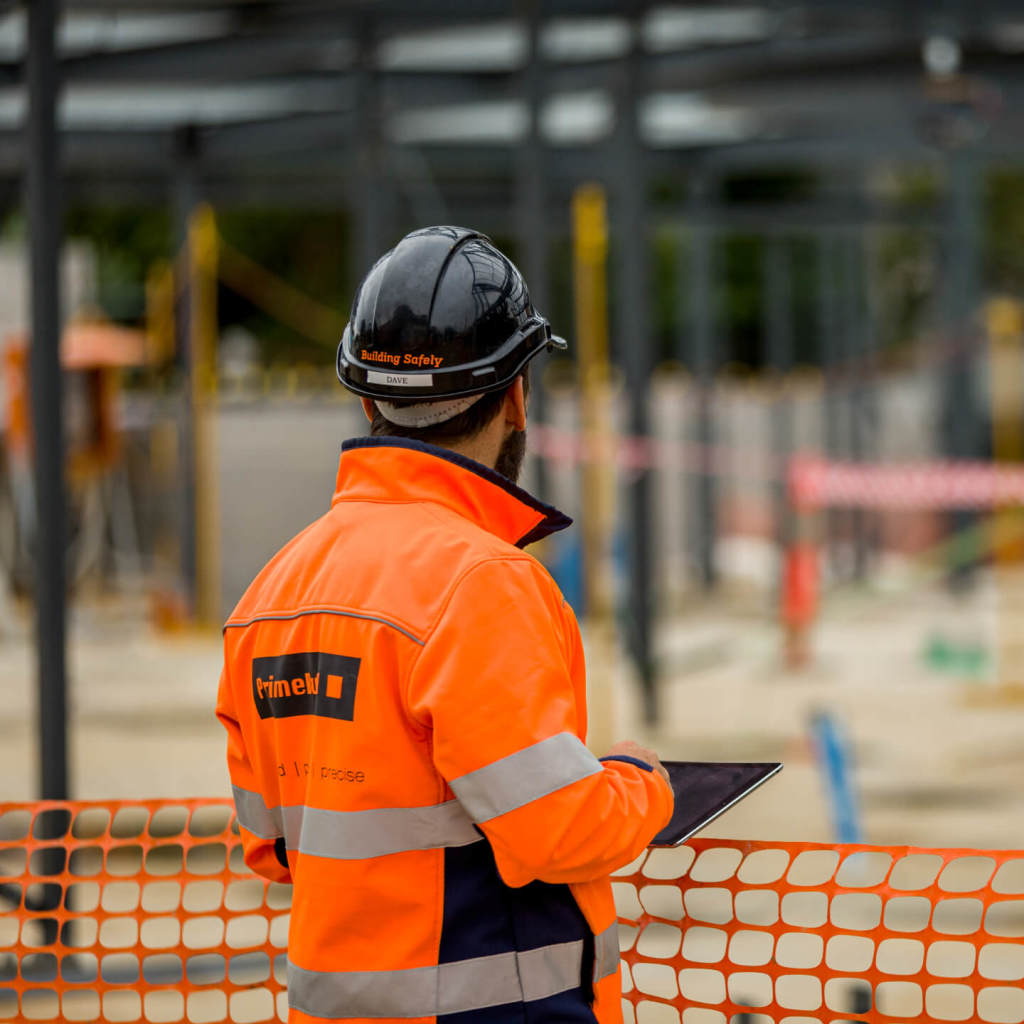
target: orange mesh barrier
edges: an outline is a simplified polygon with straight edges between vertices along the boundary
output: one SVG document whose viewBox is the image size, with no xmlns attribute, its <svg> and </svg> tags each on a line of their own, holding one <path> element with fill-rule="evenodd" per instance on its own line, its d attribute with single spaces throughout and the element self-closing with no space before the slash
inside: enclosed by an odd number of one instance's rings
<svg viewBox="0 0 1024 1024">
<path fill-rule="evenodd" d="M 623 952 L 627 1023 L 670 1024 L 813 1024 L 855 1020 L 870 1023 L 963 1021 L 1020 1024 L 1024 1019 L 1024 853 L 710 840 L 694 840 L 687 848 L 651 851 L 615 878 Z"/>
<path fill-rule="evenodd" d="M 873 1024 L 960 1021 L 1012 1024 L 1024 1023 L 1024 853 L 698 840 L 676 850 L 652 850 L 614 880 L 623 943 L 625 1005 L 627 1024 L 827 1024 L 855 1020 Z M 255 878 L 244 865 L 229 801 L 223 800 L 0 804 L 0 1020 L 255 1022 L 286 1018 L 285 959 L 290 889 Z"/>
<path fill-rule="evenodd" d="M 171 1022 L 258 1021 L 286 1019 L 285 964 L 290 888 L 261 881 L 245 866 L 229 800 L 199 800 L 126 802 L 51 802 L 35 804 L 0 804 L 0 1020 L 135 1021 Z"/>
</svg>

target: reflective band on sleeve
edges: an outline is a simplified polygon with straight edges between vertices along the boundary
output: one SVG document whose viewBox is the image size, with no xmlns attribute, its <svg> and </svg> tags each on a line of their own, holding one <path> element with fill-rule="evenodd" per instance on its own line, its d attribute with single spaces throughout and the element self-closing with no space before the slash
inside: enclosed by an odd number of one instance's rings
<svg viewBox="0 0 1024 1024">
<path fill-rule="evenodd" d="M 232 785 L 234 801 L 239 825 L 260 838 L 274 839 L 283 836 L 280 808 L 268 808 L 261 794 Z"/>
<path fill-rule="evenodd" d="M 483 840 L 456 799 L 438 805 L 404 808 L 386 808 L 349 812 L 342 812 L 310 807 L 295 806 L 284 808 L 284 831 L 287 846 L 304 854 L 344 860 L 363 859 L 410 851 L 464 846 Z"/>
<path fill-rule="evenodd" d="M 504 953 L 434 966 L 394 970 L 325 972 L 309 970 L 288 963 L 288 997 L 290 1007 L 308 1015 L 327 1019 L 362 1018 L 414 1018 L 479 1010 L 510 1003 L 529 1002 L 581 987 L 583 944 L 581 940 L 525 951 Z"/>
<path fill-rule="evenodd" d="M 620 959 L 620 948 L 617 923 L 614 923 L 595 937 L 595 948 L 594 981 L 597 982 L 618 971 Z"/>
<path fill-rule="evenodd" d="M 560 733 L 450 781 L 452 790 L 473 821 L 480 823 L 504 814 L 589 776 L 603 771 L 601 765 L 576 736 L 570 733 Z"/>
</svg>

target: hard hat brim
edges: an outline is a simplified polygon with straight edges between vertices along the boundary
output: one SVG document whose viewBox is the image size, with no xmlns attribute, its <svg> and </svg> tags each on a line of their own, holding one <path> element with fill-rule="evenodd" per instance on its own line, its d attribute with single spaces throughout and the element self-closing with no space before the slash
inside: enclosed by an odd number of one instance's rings
<svg viewBox="0 0 1024 1024">
<path fill-rule="evenodd" d="M 336 365 L 338 380 L 349 390 L 362 397 L 390 400 L 419 398 L 429 400 L 441 400 L 498 390 L 509 385 L 532 359 L 544 351 L 565 351 L 568 347 L 565 338 L 552 334 L 548 320 L 536 314 L 522 329 L 511 336 L 499 350 L 474 363 L 446 367 L 426 368 L 404 365 L 402 354 L 395 353 L 391 364 L 378 365 L 359 358 L 353 348 L 351 325 L 347 326 L 338 347 Z"/>
</svg>

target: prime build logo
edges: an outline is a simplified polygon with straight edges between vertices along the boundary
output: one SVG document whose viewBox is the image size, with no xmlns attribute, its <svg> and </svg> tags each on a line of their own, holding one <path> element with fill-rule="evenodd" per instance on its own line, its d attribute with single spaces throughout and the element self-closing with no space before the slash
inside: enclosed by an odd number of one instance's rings
<svg viewBox="0 0 1024 1024">
<path fill-rule="evenodd" d="M 353 721 L 356 687 L 361 659 L 322 652 L 305 652 L 270 657 L 254 658 L 252 664 L 252 689 L 254 702 L 261 719 L 313 715 Z"/>
</svg>

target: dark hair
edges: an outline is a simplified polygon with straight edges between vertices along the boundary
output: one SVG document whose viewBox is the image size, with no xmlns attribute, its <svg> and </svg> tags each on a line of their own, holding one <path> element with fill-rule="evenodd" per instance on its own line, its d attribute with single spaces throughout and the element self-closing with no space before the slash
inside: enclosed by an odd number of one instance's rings
<svg viewBox="0 0 1024 1024">
<path fill-rule="evenodd" d="M 370 431 L 371 436 L 392 436 L 445 446 L 471 439 L 481 432 L 498 413 L 510 388 L 514 385 L 514 381 L 509 387 L 488 393 L 463 412 L 446 421 L 421 428 L 402 426 L 388 421 L 375 402 Z M 412 399 L 388 399 L 400 408 L 422 403 L 422 398 Z M 529 394 L 529 367 L 525 366 L 520 376 L 523 380 L 524 396 Z"/>
</svg>

